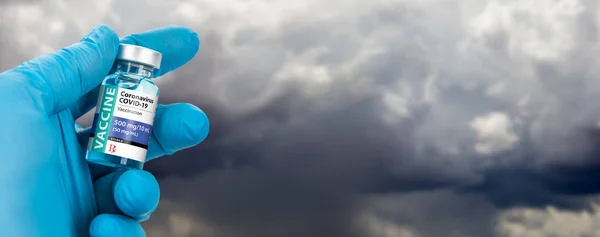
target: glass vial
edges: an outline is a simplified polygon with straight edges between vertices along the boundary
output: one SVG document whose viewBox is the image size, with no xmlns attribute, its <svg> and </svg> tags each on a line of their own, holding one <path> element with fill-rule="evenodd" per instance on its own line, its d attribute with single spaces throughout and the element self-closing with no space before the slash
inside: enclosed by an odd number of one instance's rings
<svg viewBox="0 0 600 237">
<path fill-rule="evenodd" d="M 117 168 L 142 169 L 145 161 L 149 141 L 158 101 L 159 89 L 151 80 L 153 71 L 160 67 L 162 56 L 159 52 L 135 45 L 121 44 L 116 60 L 110 73 L 103 81 L 101 85 L 93 122 L 86 155 L 87 161 L 94 163 Z"/>
</svg>

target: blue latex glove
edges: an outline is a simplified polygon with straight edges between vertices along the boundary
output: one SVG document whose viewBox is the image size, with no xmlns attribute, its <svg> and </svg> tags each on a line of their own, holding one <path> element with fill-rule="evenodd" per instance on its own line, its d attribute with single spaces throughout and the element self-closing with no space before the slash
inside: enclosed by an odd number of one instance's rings
<svg viewBox="0 0 600 237">
<path fill-rule="evenodd" d="M 151 48 L 164 54 L 162 68 L 154 74 L 159 76 L 179 67 L 193 58 L 199 47 L 198 35 L 186 28 L 173 26 L 130 36 L 120 39 L 111 27 L 102 25 L 95 28 L 80 42 L 48 55 L 39 57 L 0 74 L 0 235 L 10 237 L 53 236 L 133 237 L 146 236 L 139 222 L 147 219 L 157 206 L 159 198 L 159 188 L 156 179 L 147 171 L 133 170 L 122 172 L 88 164 L 85 159 L 85 148 L 90 130 L 76 126 L 75 120 L 95 106 L 98 93 L 98 87 L 111 68 L 117 54 L 119 41 Z M 148 150 L 148 160 L 199 144 L 208 135 L 209 125 L 207 117 L 201 110 L 190 104 L 174 104 L 170 105 L 159 105 Z"/>
</svg>

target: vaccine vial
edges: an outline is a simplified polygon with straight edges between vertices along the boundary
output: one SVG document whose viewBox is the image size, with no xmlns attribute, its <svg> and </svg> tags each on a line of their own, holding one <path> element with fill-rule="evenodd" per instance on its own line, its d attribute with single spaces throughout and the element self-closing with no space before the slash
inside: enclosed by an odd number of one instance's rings
<svg viewBox="0 0 600 237">
<path fill-rule="evenodd" d="M 151 81 L 153 70 L 160 68 L 162 56 L 159 52 L 135 45 L 120 44 L 116 60 L 110 73 L 103 81 L 101 85 L 90 136 L 86 156 L 86 161 L 115 168 L 138 169 L 143 169 L 159 96 L 159 88 Z"/>
</svg>

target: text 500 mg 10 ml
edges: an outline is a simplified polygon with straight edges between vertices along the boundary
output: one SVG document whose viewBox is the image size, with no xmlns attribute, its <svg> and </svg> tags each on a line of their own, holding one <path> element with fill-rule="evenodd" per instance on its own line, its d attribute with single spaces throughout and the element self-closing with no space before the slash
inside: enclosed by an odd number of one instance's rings
<svg viewBox="0 0 600 237">
<path fill-rule="evenodd" d="M 142 169 L 145 162 L 149 139 L 151 134 L 159 95 L 159 89 L 151 80 L 153 71 L 160 67 L 162 56 L 159 52 L 135 45 L 121 44 L 112 71 L 104 80 L 101 85 L 94 118 L 92 132 L 90 136 L 87 150 L 86 159 L 90 162 L 113 167 Z"/>
</svg>

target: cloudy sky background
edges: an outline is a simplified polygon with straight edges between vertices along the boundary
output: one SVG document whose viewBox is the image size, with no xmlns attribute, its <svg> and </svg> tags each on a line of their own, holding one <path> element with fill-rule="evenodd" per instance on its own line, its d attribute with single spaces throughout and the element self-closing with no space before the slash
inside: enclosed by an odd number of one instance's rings
<svg viewBox="0 0 600 237">
<path fill-rule="evenodd" d="M 199 33 L 202 43 L 197 57 L 185 67 L 158 80 L 162 103 L 188 101 L 206 110 L 212 122 L 210 138 L 198 147 L 147 164 L 146 168 L 158 176 L 163 192 L 159 209 L 145 225 L 149 236 L 201 237 L 439 237 L 477 237 L 600 236 L 600 208 L 597 194 L 600 189 L 600 80 L 599 42 L 600 4 L 594 0 L 316 0 L 294 1 L 254 0 L 189 0 L 185 1 L 131 0 L 123 1 L 27 0 L 1 0 L 0 5 L 0 70 L 8 69 L 29 58 L 53 51 L 76 41 L 98 23 L 110 24 L 122 35 L 172 24 L 186 25 Z"/>
</svg>

